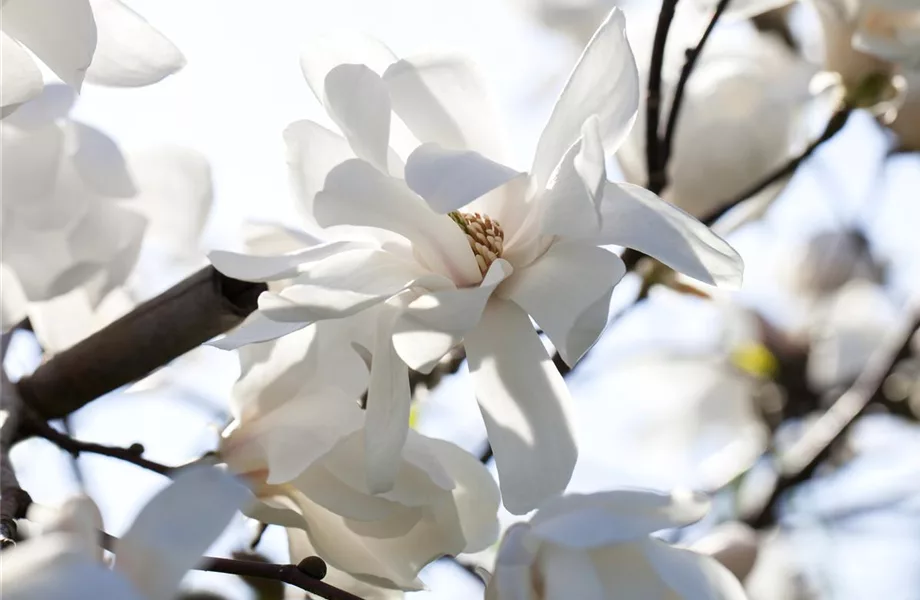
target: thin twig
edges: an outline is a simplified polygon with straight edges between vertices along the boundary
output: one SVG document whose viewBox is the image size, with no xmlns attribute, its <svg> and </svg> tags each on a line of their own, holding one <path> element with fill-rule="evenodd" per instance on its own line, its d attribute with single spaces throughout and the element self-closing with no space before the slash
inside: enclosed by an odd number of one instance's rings
<svg viewBox="0 0 920 600">
<path fill-rule="evenodd" d="M 661 193 L 666 185 L 666 166 L 663 162 L 662 141 L 659 131 L 660 115 L 663 103 L 662 98 L 662 73 L 664 65 L 665 51 L 666 44 L 671 25 L 673 21 L 678 0 L 663 0 L 659 15 L 653 46 L 651 59 L 646 106 L 646 158 L 648 177 L 648 189 L 657 194 Z"/>
<path fill-rule="evenodd" d="M 675 90 L 661 147 L 661 168 L 666 179 L 666 168 L 669 162 L 672 151 L 674 139 L 687 85 L 698 60 L 707 42 L 715 28 L 720 18 L 728 7 L 730 0 L 720 0 L 708 25 L 697 45 L 687 51 L 685 63 L 681 71 Z"/>
<path fill-rule="evenodd" d="M 909 319 L 899 327 L 892 331 L 884 342 L 871 356 L 864 369 L 853 384 L 806 432 L 796 443 L 777 460 L 778 479 L 769 497 L 760 510 L 745 521 L 754 528 L 761 528 L 772 522 L 777 504 L 786 491 L 809 478 L 856 419 L 874 399 L 880 396 L 882 386 L 898 362 L 910 352 L 911 341 L 920 326 L 920 307 L 915 303 L 910 306 Z"/>
<path fill-rule="evenodd" d="M 199 565 L 194 569 L 202 571 L 225 573 L 245 577 L 255 577 L 279 581 L 295 586 L 302 590 L 329 600 L 363 600 L 359 597 L 321 581 L 326 574 L 326 563 L 318 557 L 313 556 L 305 559 L 297 565 L 289 564 L 278 564 L 203 556 Z M 101 546 L 117 555 L 118 538 L 101 531 Z"/>
</svg>

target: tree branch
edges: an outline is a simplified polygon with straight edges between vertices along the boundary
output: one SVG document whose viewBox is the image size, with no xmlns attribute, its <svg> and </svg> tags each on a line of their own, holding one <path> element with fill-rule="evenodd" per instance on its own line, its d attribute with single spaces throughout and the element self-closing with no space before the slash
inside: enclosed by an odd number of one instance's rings
<svg viewBox="0 0 920 600">
<path fill-rule="evenodd" d="M 774 521 L 774 513 L 780 498 L 789 489 L 809 478 L 828 455 L 831 449 L 843 436 L 849 427 L 871 402 L 880 396 L 882 386 L 898 362 L 910 353 L 911 340 L 920 326 L 920 303 L 913 303 L 909 309 L 909 318 L 899 327 L 892 331 L 870 358 L 866 366 L 854 383 L 808 430 L 792 447 L 776 460 L 778 479 L 769 497 L 759 511 L 744 521 L 755 528 L 762 528 Z"/>
<path fill-rule="evenodd" d="M 265 284 L 240 281 L 224 276 L 210 266 L 203 269 L 67 350 L 56 355 L 17 383 L 20 395 L 26 404 L 45 419 L 61 418 L 77 410 L 97 398 L 122 386 L 140 379 L 179 356 L 237 325 L 256 308 L 258 295 L 267 288 Z"/>
<path fill-rule="evenodd" d="M 676 5 L 678 0 L 663 0 L 659 15 L 653 46 L 650 68 L 646 106 L 646 156 L 647 170 L 649 179 L 647 188 L 657 194 L 661 194 L 666 185 L 666 165 L 663 160 L 664 156 L 659 130 L 660 116 L 662 104 L 662 74 L 664 63 L 666 42 L 675 14 Z"/>
<path fill-rule="evenodd" d="M 661 150 L 661 162 L 662 176 L 666 185 L 666 168 L 669 162 L 672 150 L 678 122 L 688 81 L 705 46 L 720 18 L 729 5 L 730 0 L 720 0 L 708 25 L 697 45 L 687 51 L 685 64 L 682 68 L 671 105 Z"/>
<path fill-rule="evenodd" d="M 325 577 L 327 570 L 326 564 L 321 558 L 314 556 L 305 558 L 298 565 L 288 564 L 278 564 L 203 556 L 200 565 L 194 568 L 197 570 L 230 574 L 245 577 L 255 577 L 279 581 L 295 586 L 302 590 L 330 600 L 363 600 L 359 597 L 321 581 Z M 116 553 L 117 538 L 105 532 L 101 532 L 101 544 L 106 550 Z"/>
<path fill-rule="evenodd" d="M 0 548 L 5 548 L 15 543 L 17 536 L 16 519 L 23 518 L 31 502 L 31 497 L 20 485 L 10 458 L 10 450 L 14 442 L 21 418 L 23 405 L 16 388 L 7 377 L 3 365 L 11 339 L 18 326 L 0 337 L 0 400 L 0 410 L 4 412 L 0 426 Z"/>
</svg>

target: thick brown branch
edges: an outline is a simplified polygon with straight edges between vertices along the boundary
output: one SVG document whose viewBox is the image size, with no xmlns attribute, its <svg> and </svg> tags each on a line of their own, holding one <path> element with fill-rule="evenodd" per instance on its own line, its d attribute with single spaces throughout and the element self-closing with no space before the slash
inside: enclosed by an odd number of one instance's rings
<svg viewBox="0 0 920 600">
<path fill-rule="evenodd" d="M 0 392 L 0 408 L 3 412 L 2 422 L 0 422 L 0 547 L 7 547 L 15 542 L 17 535 L 16 519 L 23 518 L 31 502 L 29 494 L 21 488 L 10 458 L 10 450 L 13 444 L 22 414 L 23 405 L 15 386 L 9 380 L 2 366 L 14 331 L 17 327 L 0 337 Z"/>
<path fill-rule="evenodd" d="M 46 419 L 60 418 L 73 412 L 102 395 L 142 378 L 172 360 L 237 325 L 256 308 L 258 295 L 267 288 L 265 284 L 244 282 L 226 277 L 208 266 L 153 299 L 137 307 L 125 316 L 67 350 L 56 355 L 17 384 L 21 397 L 32 409 Z"/>
<path fill-rule="evenodd" d="M 870 358 L 865 368 L 854 383 L 808 430 L 796 443 L 777 460 L 778 479 L 769 497 L 760 510 L 745 521 L 754 528 L 761 528 L 773 522 L 775 509 L 781 497 L 786 491 L 809 478 L 828 455 L 831 449 L 843 436 L 850 426 L 871 402 L 881 397 L 881 387 L 898 362 L 909 354 L 911 341 L 920 326 L 920 306 L 915 304 L 910 307 L 910 318 L 901 326 L 894 330 Z"/>
</svg>

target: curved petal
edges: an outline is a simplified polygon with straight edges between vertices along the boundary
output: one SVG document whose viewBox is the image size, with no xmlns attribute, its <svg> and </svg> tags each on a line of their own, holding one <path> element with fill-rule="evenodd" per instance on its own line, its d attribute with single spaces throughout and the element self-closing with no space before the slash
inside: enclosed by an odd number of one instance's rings
<svg viewBox="0 0 920 600">
<path fill-rule="evenodd" d="M 393 325 L 399 314 L 399 307 L 386 305 L 381 308 L 376 324 L 366 408 L 365 442 L 365 459 L 367 466 L 367 487 L 369 492 L 375 494 L 389 491 L 393 486 L 402 465 L 402 452 L 408 434 L 411 399 L 407 365 L 401 359 L 393 347 Z"/>
<path fill-rule="evenodd" d="M 580 548 L 593 548 L 635 540 L 662 529 L 687 525 L 701 519 L 710 507 L 708 499 L 702 494 L 683 491 L 668 493 L 635 489 L 624 489 L 584 495 L 574 494 L 552 499 L 543 505 L 531 521 L 533 535 L 550 542 Z"/>
<path fill-rule="evenodd" d="M 348 142 L 344 137 L 312 121 L 304 120 L 292 123 L 284 131 L 283 135 L 287 151 L 287 160 L 293 184 L 299 200 L 297 206 L 307 218 L 313 220 L 313 202 L 316 195 L 323 187 L 326 176 L 337 165 L 351 158 L 355 158 L 355 154 Z"/>
<path fill-rule="evenodd" d="M 463 334 L 475 327 L 489 298 L 498 285 L 512 273 L 511 264 L 498 258 L 492 265 L 479 286 L 434 292 L 421 296 L 410 303 L 396 321 L 393 331 L 393 344 L 400 357 L 413 369 L 428 374 L 443 356 L 461 341 Z"/>
<path fill-rule="evenodd" d="M 619 184 L 607 182 L 601 207 L 602 231 L 597 241 L 601 244 L 613 244 L 636 249 L 658 260 L 677 271 L 708 284 L 726 287 L 731 289 L 740 287 L 743 273 L 743 262 L 739 254 L 726 242 L 689 214 L 663 200 L 645 188 L 625 183 Z"/>
<path fill-rule="evenodd" d="M 124 156 L 115 141 L 98 129 L 73 121 L 69 125 L 76 149 L 72 156 L 72 163 L 83 183 L 90 189 L 106 197 L 117 198 L 128 198 L 134 196 L 137 192 Z"/>
<path fill-rule="evenodd" d="M 336 66 L 342 64 L 364 64 L 377 74 L 383 73 L 388 66 L 396 60 L 396 55 L 384 44 L 375 38 L 359 32 L 341 32 L 330 35 L 312 36 L 301 54 L 300 61 L 301 70 L 309 86 L 318 100 L 323 103 L 325 96 L 325 80 L 328 73 Z"/>
<path fill-rule="evenodd" d="M 473 151 L 446 149 L 432 143 L 425 143 L 416 149 L 408 158 L 405 169 L 405 181 L 409 187 L 427 201 L 432 210 L 441 214 L 446 214 L 462 207 L 520 175 L 518 171 L 492 161 Z"/>
<path fill-rule="evenodd" d="M 0 30 L 0 77 L 2 81 L 0 88 L 0 106 L 3 110 L 3 117 L 17 106 L 39 95 L 43 88 L 43 76 L 31 57 L 22 46 L 4 32 Z"/>
<path fill-rule="evenodd" d="M 2 7 L 3 31 L 23 44 L 33 52 L 62 80 L 79 91 L 87 69 L 91 63 L 96 46 L 97 34 L 93 13 L 88 0 L 5 0 Z"/>
<path fill-rule="evenodd" d="M 562 492 L 570 480 L 578 452 L 568 414 L 571 400 L 564 381 L 548 356 L 526 313 L 512 302 L 492 297 L 484 310 L 478 326 L 466 335 L 465 342 L 470 371 L 497 465 L 504 506 L 513 514 L 523 514 L 533 509 L 548 497 Z"/>
<path fill-rule="evenodd" d="M 538 564 L 544 587 L 544 598 L 560 598 L 575 597 L 586 600 L 603 600 L 611 597 L 606 591 L 589 553 L 585 550 L 551 544 L 544 544 L 541 549 L 538 559 Z"/>
<path fill-rule="evenodd" d="M 153 84 L 178 71 L 185 66 L 186 60 L 180 50 L 142 17 L 119 0 L 90 0 L 98 31 L 96 49 L 90 66 L 86 73 L 86 81 L 97 84 L 122 87 L 135 87 Z"/>
<path fill-rule="evenodd" d="M 541 188 L 549 179 L 563 155 L 579 138 L 582 126 L 591 115 L 597 115 L 604 147 L 608 152 L 614 152 L 631 129 L 639 108 L 639 77 L 636 62 L 626 36 L 625 17 L 620 9 L 614 8 L 588 44 L 560 96 L 539 141 L 531 171 Z"/>
<path fill-rule="evenodd" d="M 563 242 L 555 242 L 545 254 L 522 270 L 516 272 L 498 289 L 498 295 L 513 301 L 526 311 L 544 331 L 568 365 L 573 366 L 594 343 L 607 324 L 608 306 L 601 306 L 596 313 L 588 311 L 600 300 L 609 300 L 611 290 L 625 274 L 625 266 L 618 256 L 602 248 L 581 242 Z M 595 318 L 581 320 L 583 315 Z"/>
<path fill-rule="evenodd" d="M 394 112 L 400 116 L 418 140 L 424 143 L 433 142 L 452 150 L 474 150 L 494 160 L 502 160 L 503 154 L 498 122 L 492 105 L 473 66 L 467 61 L 451 57 L 436 57 L 430 56 L 399 60 L 388 67 L 382 77 L 388 89 Z"/>
<path fill-rule="evenodd" d="M 7 125 L 8 121 L 0 129 L 2 137 L 3 176 L 0 180 L 2 195 L 4 220 L 12 213 L 27 219 L 29 228 L 60 229 L 60 225 L 52 215 L 47 215 L 49 200 L 56 200 L 54 196 L 64 153 L 65 137 L 61 128 L 54 123 L 29 131 L 23 131 Z M 66 216 L 71 216 L 73 209 Z M 26 110 L 32 105 L 27 105 Z"/>
<path fill-rule="evenodd" d="M 605 157 L 599 130 L 599 122 L 597 116 L 593 116 L 584 123 L 580 140 L 567 151 L 560 164 L 560 168 L 549 183 L 549 189 L 539 197 L 540 219 L 540 232 L 546 235 L 556 235 L 566 237 L 583 237 L 595 235 L 600 231 L 601 223 L 599 211 L 606 179 Z"/>
<path fill-rule="evenodd" d="M 401 181 L 387 176 L 362 160 L 354 159 L 345 162 L 333 169 L 327 177 L 324 188 L 315 198 L 314 209 L 317 222 L 322 226 L 346 225 L 374 227 L 390 231 L 403 236 L 412 242 L 416 258 L 432 269 L 450 278 L 459 286 L 476 285 L 482 277 L 464 233 L 449 217 L 435 213 Z"/>
<path fill-rule="evenodd" d="M 161 600 L 173 597 L 185 572 L 197 564 L 204 553 L 250 496 L 247 489 L 236 479 L 214 467 L 194 467 L 185 469 L 176 476 L 172 484 L 157 494 L 141 511 L 129 529 L 116 545 L 116 569 L 125 575 L 146 598 Z"/>
<path fill-rule="evenodd" d="M 199 241 L 212 207 L 213 195 L 211 168 L 207 158 L 197 151 L 177 146 L 164 146 L 127 154 L 128 167 L 138 189 L 138 194 L 128 205 L 148 218 L 147 242 L 152 241 L 179 259 L 187 258 L 201 261 L 203 256 L 199 248 Z"/>
<path fill-rule="evenodd" d="M 377 495 L 368 494 L 353 488 L 339 478 L 325 465 L 320 464 L 312 466 L 290 483 L 323 508 L 343 517 L 360 521 L 376 521 L 393 516 L 404 507 Z"/>
<path fill-rule="evenodd" d="M 224 335 L 218 337 L 207 344 L 223 350 L 234 350 L 243 346 L 273 340 L 305 328 L 309 323 L 287 322 L 280 322 L 269 319 L 257 310 L 235 329 Z"/>
<path fill-rule="evenodd" d="M 672 590 L 684 598 L 711 598 L 715 600 L 745 600 L 747 596 L 742 585 L 727 568 L 711 557 L 685 549 L 674 547 L 655 539 L 648 539 L 642 546 L 645 555 L 664 583 Z"/>
<path fill-rule="evenodd" d="M 442 440 L 427 438 L 427 448 L 445 468 L 456 483 L 452 493 L 459 514 L 459 518 L 466 542 L 463 552 L 478 552 L 491 546 L 498 538 L 499 528 L 497 513 L 501 502 L 498 488 L 493 477 L 477 458 L 453 444 Z"/>
<path fill-rule="evenodd" d="M 77 95 L 74 89 L 62 83 L 49 83 L 39 90 L 39 94 L 23 106 L 18 107 L 15 115 L 6 119 L 6 123 L 25 130 L 34 131 L 59 119 L 66 119 L 74 105 Z M 4 55 L 0 57 L 0 64 L 5 72 L 0 72 L 0 78 L 5 77 L 6 62 L 8 58 L 3 49 Z M 0 89 L 0 97 L 4 97 L 6 79 L 3 79 L 3 89 Z M 0 40 L 4 34 L 0 30 Z M 30 61 L 35 64 L 29 56 Z"/>
<path fill-rule="evenodd" d="M 529 535 L 529 526 L 524 523 L 512 524 L 505 533 L 497 554 L 493 575 L 487 586 L 485 600 L 536 600 L 544 596 L 537 596 L 531 571 L 535 565 L 541 544 Z"/>
<path fill-rule="evenodd" d="M 391 110 L 389 96 L 380 76 L 364 65 L 345 64 L 334 67 L 325 77 L 325 105 L 331 117 L 340 128 L 357 156 L 369 162 L 383 172 L 389 172 L 388 157 Z"/>
<path fill-rule="evenodd" d="M 445 278 L 431 273 L 390 253 L 378 250 L 358 249 L 338 252 L 324 259 L 301 267 L 302 273 L 293 283 L 278 294 L 264 293 L 259 300 L 260 309 L 269 318 L 281 321 L 311 321 L 344 317 L 380 303 L 407 288 L 416 286 L 429 289 L 442 289 L 452 287 L 452 283 Z"/>
<path fill-rule="evenodd" d="M 315 262 L 346 251 L 367 246 L 361 243 L 336 241 L 316 245 L 293 253 L 276 256 L 263 256 L 216 250 L 209 253 L 208 258 L 216 269 L 226 276 L 247 281 L 273 281 L 292 278 L 298 274 L 302 265 Z"/>
</svg>

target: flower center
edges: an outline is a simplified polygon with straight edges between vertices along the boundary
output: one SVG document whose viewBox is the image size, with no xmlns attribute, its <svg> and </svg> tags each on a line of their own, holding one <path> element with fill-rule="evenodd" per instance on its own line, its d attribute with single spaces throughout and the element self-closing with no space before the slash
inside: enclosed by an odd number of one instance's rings
<svg viewBox="0 0 920 600">
<path fill-rule="evenodd" d="M 462 213 L 457 210 L 447 214 L 465 233 L 482 275 L 486 273 L 493 262 L 502 255 L 504 233 L 498 222 L 485 215 L 478 213 Z"/>
</svg>

